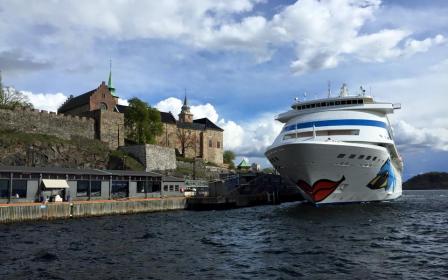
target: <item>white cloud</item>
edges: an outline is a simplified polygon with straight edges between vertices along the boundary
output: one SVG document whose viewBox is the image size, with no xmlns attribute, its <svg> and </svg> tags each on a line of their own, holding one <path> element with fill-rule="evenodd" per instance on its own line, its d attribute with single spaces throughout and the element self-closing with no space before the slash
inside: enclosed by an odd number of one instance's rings
<svg viewBox="0 0 448 280">
<path fill-rule="evenodd" d="M 190 110 L 193 115 L 195 119 L 204 118 L 208 118 L 213 122 L 217 122 L 219 116 L 214 106 L 209 103 L 204 104 L 194 105 L 190 105 Z M 181 108 L 183 104 L 183 101 L 177 98 L 173 97 L 169 97 L 169 98 L 159 101 L 155 106 L 159 111 L 170 112 L 174 115 L 177 120 L 178 115 L 181 111 Z"/>
<path fill-rule="evenodd" d="M 81 53 L 85 54 L 94 49 L 98 40 L 128 41 L 142 39 L 158 39 L 179 42 L 191 48 L 212 51 L 240 51 L 252 53 L 258 62 L 268 61 L 277 48 L 284 46 L 291 46 L 295 49 L 296 57 L 291 63 L 291 70 L 298 74 L 318 69 L 334 68 L 349 57 L 366 62 L 381 62 L 398 57 L 427 51 L 432 46 L 444 43 L 445 39 L 441 34 L 434 37 L 417 40 L 410 37 L 413 33 L 412 29 L 398 27 L 371 31 L 367 33 L 363 30 L 367 23 L 375 21 L 383 12 L 380 0 L 353 1 L 349 0 L 301 0 L 282 8 L 270 19 L 260 14 L 255 14 L 254 7 L 262 0 L 181 0 L 159 1 L 89 1 L 85 0 L 47 1 L 36 4 L 30 4 L 26 1 L 6 0 L 0 2 L 0 11 L 14 17 L 0 17 L 0 49 L 25 48 L 28 54 L 41 50 L 35 58 L 42 61 L 57 61 L 66 59 L 70 56 L 75 67 Z M 32 47 L 24 46 L 23 41 L 31 41 L 36 42 Z"/>
<path fill-rule="evenodd" d="M 213 105 L 209 103 L 206 104 L 194 106 L 195 105 L 191 106 L 191 112 L 194 116 L 194 118 L 207 118 L 211 120 L 213 122 L 217 122 L 219 116 Z"/>
<path fill-rule="evenodd" d="M 249 120 L 249 121 L 238 124 L 232 121 L 219 120 L 218 125 L 224 129 L 224 148 L 234 151 L 238 156 L 259 157 L 263 157 L 265 151 L 268 146 L 272 144 L 275 138 L 279 133 L 283 125 L 274 119 L 276 115 L 275 113 L 266 113 Z"/>
<path fill-rule="evenodd" d="M 179 113 L 180 113 L 182 105 L 182 101 L 179 99 L 174 97 L 170 97 L 168 98 L 163 100 L 157 103 L 154 107 L 158 109 L 160 111 L 166 112 L 170 112 L 177 118 Z"/>
<path fill-rule="evenodd" d="M 120 105 L 129 106 L 129 104 L 128 100 L 124 99 L 118 98 L 118 104 Z"/>
<path fill-rule="evenodd" d="M 413 150 L 430 149 L 448 151 L 448 127 L 420 127 L 418 128 L 410 124 L 403 120 L 401 120 L 394 124 L 394 133 L 396 136 L 396 141 L 401 151 Z"/>
<path fill-rule="evenodd" d="M 67 96 L 62 93 L 35 93 L 28 91 L 21 91 L 24 95 L 28 97 L 30 101 L 36 109 L 44 110 L 53 112 L 57 112 L 57 109 L 66 101 L 67 97 Z"/>
<path fill-rule="evenodd" d="M 396 141 L 402 150 L 407 150 L 418 149 L 448 150 L 448 116 L 446 113 L 446 107 L 448 83 L 448 59 L 432 66 L 428 69 L 422 69 L 422 73 L 404 78 L 369 83 L 372 85 L 374 98 L 380 100 L 394 102 L 402 104 L 402 108 L 390 116 L 395 132 Z"/>
</svg>

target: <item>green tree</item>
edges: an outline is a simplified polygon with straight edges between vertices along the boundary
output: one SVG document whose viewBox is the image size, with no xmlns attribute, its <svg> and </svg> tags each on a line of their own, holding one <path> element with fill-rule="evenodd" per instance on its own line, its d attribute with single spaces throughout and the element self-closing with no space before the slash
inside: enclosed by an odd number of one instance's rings
<svg viewBox="0 0 448 280">
<path fill-rule="evenodd" d="M 268 168 L 264 168 L 262 171 L 263 173 L 270 174 L 274 174 L 275 172 L 274 168 L 270 167 L 266 167 Z"/>
<path fill-rule="evenodd" d="M 18 91 L 12 87 L 10 87 L 4 88 L 2 83 L 1 70 L 0 72 L 0 108 L 15 109 L 13 108 L 20 107 L 26 107 L 31 108 L 33 107 L 29 100 L 27 96 L 25 96 L 22 92 Z"/>
<path fill-rule="evenodd" d="M 147 103 L 137 98 L 133 98 L 129 100 L 129 104 L 128 108 L 124 111 L 125 117 L 125 125 L 128 131 L 128 138 L 138 144 L 154 144 L 156 140 L 156 136 L 160 135 L 163 131 L 159 110 L 150 107 Z"/>
<path fill-rule="evenodd" d="M 225 150 L 223 156 L 223 160 L 225 164 L 228 164 L 230 169 L 234 169 L 235 167 L 233 160 L 235 159 L 235 153 L 233 151 L 227 150 Z"/>
</svg>

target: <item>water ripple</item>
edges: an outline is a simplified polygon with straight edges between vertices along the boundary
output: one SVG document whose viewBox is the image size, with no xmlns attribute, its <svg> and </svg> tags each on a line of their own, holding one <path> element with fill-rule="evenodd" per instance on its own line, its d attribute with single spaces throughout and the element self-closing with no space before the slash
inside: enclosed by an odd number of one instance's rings
<svg viewBox="0 0 448 280">
<path fill-rule="evenodd" d="M 448 220 L 446 213 L 448 191 L 428 192 L 408 192 L 400 199 L 391 203 L 373 203 L 322 207 L 317 208 L 305 203 L 295 203 L 220 211 L 199 212 L 181 211 L 41 222 L 7 225 L 0 225 L 0 279 L 295 279 L 299 278 L 322 279 L 448 279 Z"/>
</svg>

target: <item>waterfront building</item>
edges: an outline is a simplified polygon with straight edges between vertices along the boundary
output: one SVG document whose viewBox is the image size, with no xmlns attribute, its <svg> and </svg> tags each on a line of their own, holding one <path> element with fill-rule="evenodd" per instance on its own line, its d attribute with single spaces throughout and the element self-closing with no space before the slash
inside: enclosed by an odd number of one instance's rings
<svg viewBox="0 0 448 280">
<path fill-rule="evenodd" d="M 111 199 L 161 197 L 162 175 L 152 172 L 134 171 L 112 170 L 82 169 L 54 168 L 48 168 L 14 166 L 10 167 L 0 166 L 0 203 L 33 202 L 42 200 L 42 198 L 51 200 L 58 195 L 65 201 L 72 200 L 98 200 Z M 181 195 L 180 191 L 174 192 L 164 195 Z"/>
<path fill-rule="evenodd" d="M 185 179 L 171 176 L 164 176 L 162 180 L 162 188 L 161 190 L 162 196 L 170 196 L 177 195 L 184 192 L 186 187 L 185 183 Z"/>
<path fill-rule="evenodd" d="M 248 170 L 252 167 L 251 166 L 248 161 L 244 158 L 243 159 L 238 165 L 237 168 L 239 170 L 243 170 L 247 171 Z"/>
</svg>

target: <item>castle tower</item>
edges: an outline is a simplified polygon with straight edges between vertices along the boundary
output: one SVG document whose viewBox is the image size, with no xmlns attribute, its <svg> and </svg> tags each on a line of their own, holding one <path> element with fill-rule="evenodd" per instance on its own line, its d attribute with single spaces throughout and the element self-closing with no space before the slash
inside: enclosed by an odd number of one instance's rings
<svg viewBox="0 0 448 280">
<path fill-rule="evenodd" d="M 181 113 L 179 115 L 179 122 L 186 123 L 192 123 L 193 121 L 193 115 L 190 111 L 190 108 L 187 103 L 187 97 L 185 93 L 184 101 L 183 105 L 181 109 Z"/>
</svg>

